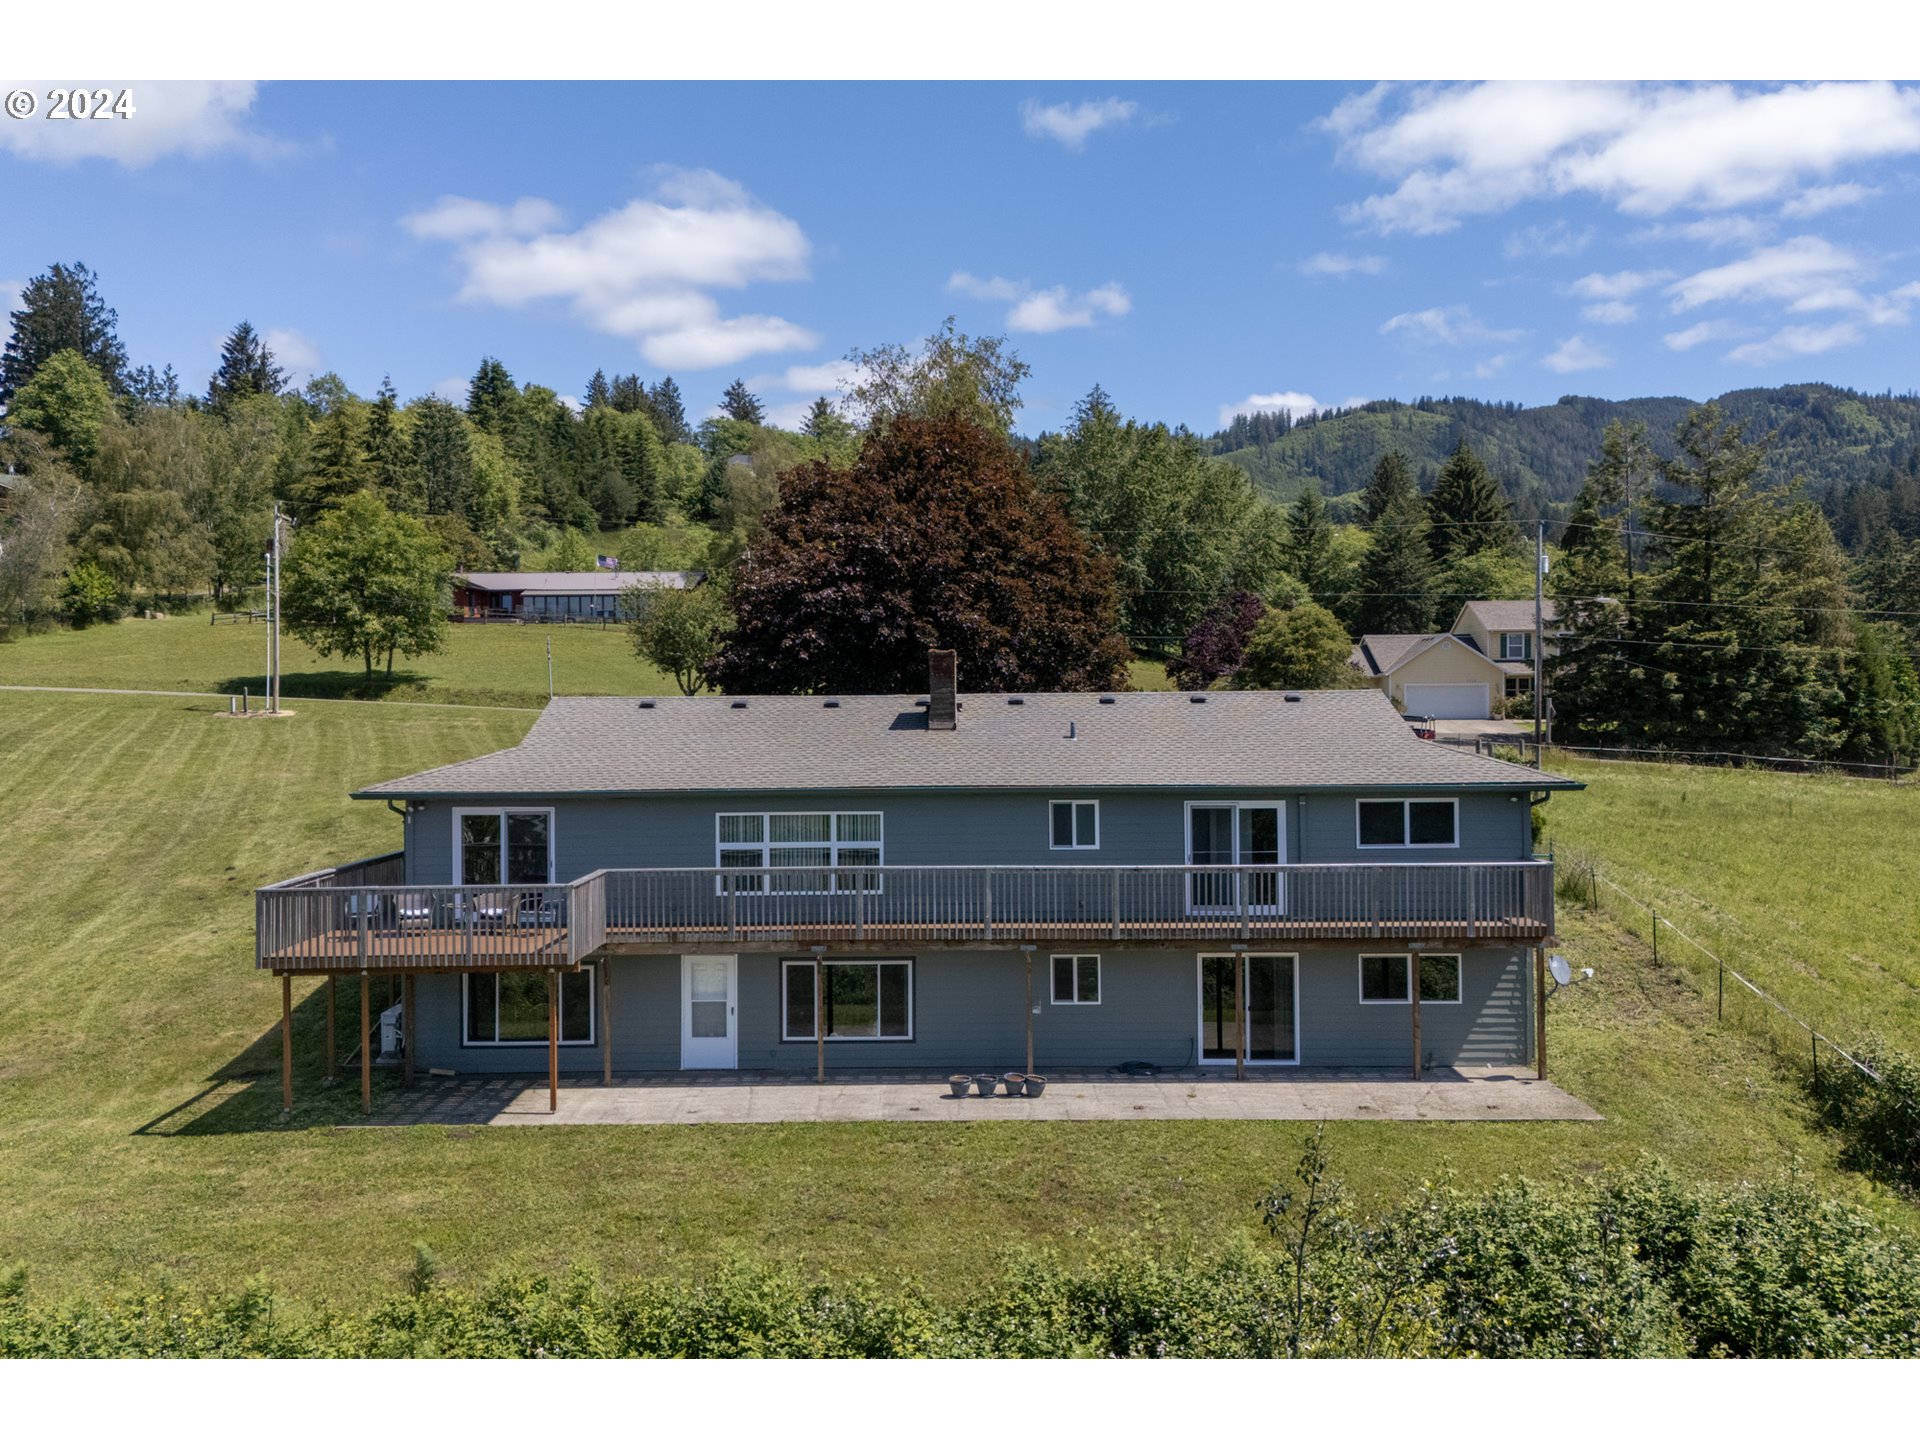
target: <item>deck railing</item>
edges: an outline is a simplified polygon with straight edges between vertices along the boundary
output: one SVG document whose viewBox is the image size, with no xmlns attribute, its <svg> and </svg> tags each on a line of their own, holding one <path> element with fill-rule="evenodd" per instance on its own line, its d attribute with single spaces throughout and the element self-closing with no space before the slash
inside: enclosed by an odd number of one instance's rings
<svg viewBox="0 0 1920 1440">
<path fill-rule="evenodd" d="M 600 950 L 727 945 L 994 945 L 1032 943 L 1277 943 L 1320 940 L 1522 941 L 1545 938 L 1554 930 L 1552 861 L 1246 866 L 854 866 L 823 868 L 694 868 L 596 871 L 564 886 L 431 886 L 371 883 L 395 857 L 302 877 L 258 892 L 258 960 L 266 968 L 298 970 L 571 966 Z"/>
</svg>

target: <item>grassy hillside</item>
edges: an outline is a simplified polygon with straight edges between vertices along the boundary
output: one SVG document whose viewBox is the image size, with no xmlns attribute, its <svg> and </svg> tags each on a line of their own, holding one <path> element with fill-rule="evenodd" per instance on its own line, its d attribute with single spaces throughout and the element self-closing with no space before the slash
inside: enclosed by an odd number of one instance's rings
<svg viewBox="0 0 1920 1440">
<path fill-rule="evenodd" d="M 278 1125 L 278 985 L 251 967 L 251 888 L 257 883 L 394 845 L 399 823 L 385 808 L 346 800 L 351 786 L 512 743 L 530 721 L 526 713 L 309 703 L 284 722 L 229 722 L 214 699 L 0 694 L 0 804 L 9 826 L 0 947 L 0 1266 L 25 1261 L 40 1295 L 166 1269 L 190 1285 L 228 1285 L 265 1269 L 292 1294 L 361 1300 L 403 1277 L 416 1239 L 433 1244 L 453 1281 L 470 1282 L 507 1259 L 551 1271 L 578 1257 L 614 1273 L 686 1273 L 732 1254 L 789 1261 L 823 1273 L 909 1272 L 947 1293 L 994 1269 L 1007 1246 L 1042 1239 L 1075 1256 L 1127 1233 L 1170 1248 L 1250 1227 L 1255 1199 L 1294 1164 L 1305 1127 L 1273 1123 L 860 1125 L 533 1129 L 357 1128 L 354 1087 L 319 1089 L 320 986 L 296 983 L 300 1107 L 292 1127 Z M 1658 1152 L 1689 1176 L 1768 1176 L 1796 1163 L 1826 1189 L 1864 1198 L 1905 1226 L 1915 1212 L 1835 1168 L 1831 1140 L 1808 1127 L 1805 1102 L 1755 1041 L 1704 1024 L 1697 990 L 1605 920 L 1569 913 L 1566 950 L 1598 978 L 1552 1001 L 1553 1075 L 1609 1117 L 1602 1125 L 1336 1125 L 1338 1163 L 1362 1203 L 1387 1207 L 1444 1166 L 1477 1183 L 1503 1174 L 1572 1175 Z M 1831 855 L 1810 849 L 1778 857 L 1777 893 L 1815 896 Z M 1633 809 L 1595 773 L 1585 824 Z M 1676 854 L 1707 844 L 1700 835 L 1668 831 Z M 1556 823 L 1583 820 L 1574 803 L 1555 802 Z M 1690 778 L 1689 816 L 1712 778 Z M 1702 868 L 1694 883 L 1708 897 L 1716 873 Z"/>
<path fill-rule="evenodd" d="M 1650 397 L 1616 402 L 1569 395 L 1549 406 L 1523 407 L 1457 398 L 1375 402 L 1325 418 L 1310 418 L 1267 444 L 1249 444 L 1251 437 L 1230 429 L 1214 436 L 1215 450 L 1248 471 L 1258 487 L 1276 498 L 1289 499 L 1309 480 L 1333 497 L 1361 488 L 1381 455 L 1394 448 L 1407 455 L 1425 483 L 1463 436 L 1526 509 L 1538 502 L 1562 503 L 1573 496 L 1598 451 L 1601 432 L 1611 419 L 1645 422 L 1657 452 L 1670 453 L 1673 428 L 1694 402 L 1681 397 Z M 1773 435 L 1765 477 L 1776 484 L 1803 477 L 1816 498 L 1833 486 L 1857 483 L 1911 463 L 1920 448 L 1920 396 L 1872 396 L 1821 384 L 1733 391 L 1717 398 L 1730 418 L 1747 421 L 1750 436 Z"/>
<path fill-rule="evenodd" d="M 287 697 L 341 697 L 541 707 L 548 697 L 547 644 L 551 640 L 556 694 L 675 694 L 673 680 L 634 655 L 626 632 L 618 626 L 453 625 L 447 648 L 440 654 L 396 661 L 396 678 L 367 683 L 358 663 L 323 658 L 292 636 L 283 637 L 283 694 Z M 148 689 L 262 694 L 268 629 L 262 624 L 210 624 L 205 612 L 153 620 L 132 619 L 84 630 L 53 630 L 0 645 L 0 684 Z"/>
</svg>

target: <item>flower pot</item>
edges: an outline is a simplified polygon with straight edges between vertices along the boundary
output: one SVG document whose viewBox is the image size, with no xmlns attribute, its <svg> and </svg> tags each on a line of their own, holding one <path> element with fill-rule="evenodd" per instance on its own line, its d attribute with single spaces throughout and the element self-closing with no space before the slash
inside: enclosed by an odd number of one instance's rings
<svg viewBox="0 0 1920 1440">
<path fill-rule="evenodd" d="M 1032 1098 L 1042 1095 L 1047 1084 L 1047 1077 L 1030 1074 L 1025 1077 L 1024 1092 L 1027 1097 Z"/>
<path fill-rule="evenodd" d="M 972 1077 L 977 1095 L 982 1097 L 994 1095 L 996 1083 L 996 1077 L 990 1074 L 979 1074 Z"/>
<path fill-rule="evenodd" d="M 955 1075 L 949 1077 L 948 1081 L 952 1098 L 963 1098 L 968 1094 L 972 1083 L 971 1077 L 966 1075 Z"/>
<path fill-rule="evenodd" d="M 1015 1072 L 1009 1072 L 1001 1077 L 1006 1096 L 1018 1096 L 1023 1095 L 1026 1077 L 1023 1073 Z"/>
</svg>

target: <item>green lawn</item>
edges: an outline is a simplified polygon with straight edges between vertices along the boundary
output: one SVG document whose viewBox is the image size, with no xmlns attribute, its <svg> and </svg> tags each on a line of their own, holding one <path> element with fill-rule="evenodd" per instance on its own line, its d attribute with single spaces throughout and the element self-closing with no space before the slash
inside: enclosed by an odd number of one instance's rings
<svg viewBox="0 0 1920 1440">
<path fill-rule="evenodd" d="M 672 678 L 634 656 L 625 631 L 618 626 L 457 624 L 444 652 L 409 661 L 396 658 L 396 678 L 367 684 L 358 662 L 323 658 L 290 635 L 283 640 L 283 694 L 289 699 L 314 696 L 442 702 L 476 705 L 543 706 L 548 694 L 547 643 L 552 643 L 555 694 L 675 694 Z M 205 612 L 154 620 L 132 619 L 79 631 L 56 629 L 0 645 L 0 684 L 238 692 L 245 685 L 258 697 L 266 669 L 267 628 L 260 624 L 209 624 Z"/>
<path fill-rule="evenodd" d="M 415 1239 L 433 1244 L 454 1281 L 472 1281 L 508 1259 L 547 1269 L 585 1258 L 613 1273 L 694 1271 L 730 1254 L 789 1260 L 826 1273 L 912 1272 L 937 1291 L 955 1292 L 993 1268 L 1009 1245 L 1039 1239 L 1075 1254 L 1129 1232 L 1179 1246 L 1252 1225 L 1256 1198 L 1292 1170 L 1304 1126 L 1239 1122 L 356 1129 L 354 1087 L 319 1088 L 319 986 L 297 983 L 301 1105 L 291 1128 L 278 1125 L 278 985 L 251 967 L 251 888 L 257 883 L 398 844 L 400 822 L 382 806 L 346 801 L 351 786 L 512 743 L 531 720 L 526 713 L 309 703 L 287 721 L 227 721 L 217 700 L 0 694 L 0 807 L 10 829 L 0 901 L 0 1266 L 25 1261 L 41 1294 L 167 1270 L 189 1285 L 224 1286 L 266 1270 L 292 1295 L 364 1300 L 403 1278 Z M 1338 1165 L 1362 1200 L 1386 1205 L 1446 1166 L 1468 1179 L 1579 1174 L 1654 1151 L 1691 1176 L 1772 1176 L 1790 1165 L 1911 1225 L 1913 1210 L 1834 1168 L 1832 1142 L 1808 1126 L 1805 1103 L 1755 1040 L 1705 1023 L 1698 989 L 1601 918 L 1572 912 L 1563 930 L 1568 953 L 1598 978 L 1552 1000 L 1553 1074 L 1609 1117 L 1603 1124 L 1331 1126 Z M 1826 854 L 1804 852 L 1774 884 L 1781 895 L 1832 869 Z M 1557 823 L 1612 803 L 1600 772 L 1588 797 L 1554 804 Z M 1687 772 L 1695 804 L 1712 778 Z"/>
<path fill-rule="evenodd" d="M 1556 798 L 1548 808 L 1549 834 L 1562 855 L 1598 858 L 1599 873 L 1658 909 L 1659 913 L 1842 1043 L 1876 1031 L 1911 1051 L 1920 1051 L 1920 955 L 1915 935 L 1920 909 L 1914 887 L 1920 868 L 1920 788 L 1877 781 L 1642 763 L 1611 763 L 1551 756 L 1548 766 L 1590 782 L 1588 791 Z M 1709 962 L 1670 938 L 1663 925 L 1662 950 L 1713 990 Z M 1729 1002 L 1747 1022 L 1762 1022 L 1768 1013 L 1729 982 Z M 1601 887 L 1610 906 L 1647 934 L 1647 917 Z M 1782 1044 L 1805 1045 L 1804 1037 L 1775 1026 Z"/>
</svg>

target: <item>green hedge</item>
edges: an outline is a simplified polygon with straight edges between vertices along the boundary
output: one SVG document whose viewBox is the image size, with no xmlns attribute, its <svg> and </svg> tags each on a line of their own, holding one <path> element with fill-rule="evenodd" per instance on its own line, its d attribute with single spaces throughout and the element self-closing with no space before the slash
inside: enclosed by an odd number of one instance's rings
<svg viewBox="0 0 1920 1440">
<path fill-rule="evenodd" d="M 1247 1230 L 1228 1242 L 1170 1257 L 1129 1246 L 1077 1265 L 1046 1252 L 1016 1252 L 987 1286 L 959 1303 L 935 1302 L 905 1282 L 819 1282 L 782 1270 L 736 1264 L 700 1281 L 643 1278 L 610 1284 L 582 1267 L 561 1278 L 504 1273 L 471 1291 L 442 1286 L 424 1249 L 401 1292 L 365 1312 L 283 1305 L 262 1282 L 229 1296 L 191 1297 L 164 1282 L 103 1298 L 39 1298 L 19 1271 L 0 1282 L 0 1356 L 1357 1356 L 1914 1356 L 1920 1353 L 1920 1251 L 1857 1207 L 1819 1198 L 1798 1181 L 1739 1187 L 1684 1184 L 1656 1164 L 1579 1186 L 1507 1182 L 1478 1195 L 1437 1183 L 1380 1223 L 1354 1222 L 1313 1141 L 1292 1189 L 1272 1193 L 1260 1205 L 1270 1236 Z"/>
</svg>

